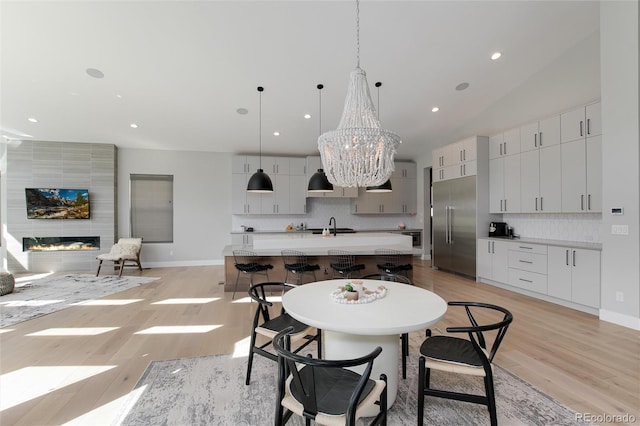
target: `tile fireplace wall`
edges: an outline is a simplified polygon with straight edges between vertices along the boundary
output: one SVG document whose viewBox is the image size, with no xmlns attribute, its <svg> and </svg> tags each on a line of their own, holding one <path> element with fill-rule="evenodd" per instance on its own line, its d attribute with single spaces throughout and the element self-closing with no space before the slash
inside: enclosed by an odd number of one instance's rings
<svg viewBox="0 0 640 426">
<path fill-rule="evenodd" d="M 111 144 L 71 143 L 24 141 L 7 145 L 2 194 L 7 213 L 1 218 L 5 228 L 3 246 L 4 263 L 10 272 L 52 272 L 67 271 L 94 272 L 97 267 L 96 255 L 102 252 L 108 252 L 114 243 L 117 227 L 117 200 L 116 195 L 117 163 L 117 147 Z M 27 219 L 25 195 L 25 188 L 88 188 L 90 195 L 90 220 Z M 101 250 L 69 251 L 23 251 L 23 238 L 36 237 L 75 237 L 80 236 L 98 236 Z"/>
</svg>

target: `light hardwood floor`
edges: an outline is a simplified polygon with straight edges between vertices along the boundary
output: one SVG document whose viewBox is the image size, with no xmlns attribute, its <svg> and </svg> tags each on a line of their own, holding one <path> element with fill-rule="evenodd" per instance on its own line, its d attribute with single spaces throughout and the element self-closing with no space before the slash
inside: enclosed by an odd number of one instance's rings
<svg viewBox="0 0 640 426">
<path fill-rule="evenodd" d="M 243 294 L 238 294 L 235 301 L 231 301 L 231 293 L 224 293 L 222 284 L 224 272 L 223 266 L 145 269 L 142 273 L 127 270 L 124 274 L 160 277 L 157 281 L 112 295 L 107 299 L 142 299 L 134 303 L 109 306 L 76 306 L 0 330 L 0 372 L 3 376 L 24 375 L 31 397 L 25 396 L 20 403 L 0 412 L 0 425 L 55 425 L 69 422 L 109 424 L 118 401 L 131 391 L 150 361 L 234 352 L 238 345 L 246 345 L 253 309 Z M 420 286 L 435 292 L 447 300 L 485 301 L 507 307 L 514 315 L 514 321 L 497 356 L 496 363 L 580 413 L 603 414 L 631 414 L 640 422 L 640 339 L 637 331 L 600 321 L 597 317 L 432 269 L 429 261 L 416 260 L 414 264 L 414 281 Z M 114 366 L 107 370 L 56 390 L 40 389 L 44 382 L 29 376 L 44 377 L 50 372 L 48 368 L 61 366 Z M 28 336 L 32 333 L 53 328 L 76 328 L 80 327 L 116 327 L 114 331 L 92 336 Z M 152 326 L 219 325 L 207 333 L 185 333 L 135 334 Z M 450 310 L 437 328 L 442 329 L 465 320 L 464 313 Z M 214 298 L 210 303 L 183 302 L 162 305 L 157 302 L 178 298 Z M 91 420 L 85 420 L 87 413 L 93 413 Z"/>
</svg>

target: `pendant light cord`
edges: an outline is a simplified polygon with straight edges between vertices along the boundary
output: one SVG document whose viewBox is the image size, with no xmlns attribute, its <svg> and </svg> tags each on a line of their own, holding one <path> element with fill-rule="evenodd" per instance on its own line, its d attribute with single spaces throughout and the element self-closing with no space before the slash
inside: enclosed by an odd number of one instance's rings
<svg viewBox="0 0 640 426">
<path fill-rule="evenodd" d="M 360 31 L 360 27 L 359 12 L 360 12 L 359 5 L 359 0 L 356 0 L 356 31 L 357 53 L 357 68 L 361 67 L 360 66 L 360 39 L 359 35 Z"/>
<path fill-rule="evenodd" d="M 263 87 L 259 86 L 257 89 L 259 93 L 259 168 L 262 169 L 261 162 L 261 138 L 262 118 L 262 103 L 261 99 L 262 95 Z"/>
<path fill-rule="evenodd" d="M 323 85 L 322 84 L 318 84 L 317 87 L 319 91 L 319 135 L 322 135 L 322 104 L 321 95 L 323 87 Z"/>
<path fill-rule="evenodd" d="M 382 84 L 381 82 L 377 82 L 376 81 L 375 86 L 377 89 L 377 117 L 379 121 L 380 119 L 380 106 L 379 108 L 380 102 L 380 87 Z"/>
</svg>

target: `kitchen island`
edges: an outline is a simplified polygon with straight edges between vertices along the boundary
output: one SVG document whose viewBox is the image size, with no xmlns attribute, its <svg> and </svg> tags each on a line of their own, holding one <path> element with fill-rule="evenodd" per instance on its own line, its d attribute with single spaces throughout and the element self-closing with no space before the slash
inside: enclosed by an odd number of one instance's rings
<svg viewBox="0 0 640 426">
<path fill-rule="evenodd" d="M 320 270 L 316 272 L 318 280 L 329 279 L 333 276 L 327 251 L 333 249 L 349 251 L 356 256 L 356 262 L 364 264 L 365 268 L 359 276 L 378 272 L 374 250 L 384 248 L 396 250 L 402 253 L 402 263 L 412 263 L 413 255 L 419 255 L 422 251 L 413 247 L 411 236 L 394 233 L 379 233 L 342 234 L 327 236 L 304 233 L 289 233 L 270 235 L 254 235 L 252 246 L 234 245 L 226 246 L 223 251 L 225 262 L 225 291 L 232 292 L 235 285 L 237 270 L 234 265 L 233 250 L 242 249 L 253 251 L 262 257 L 262 262 L 273 265 L 273 269 L 268 271 L 270 281 L 283 281 L 286 273 L 281 255 L 281 250 L 295 250 L 303 252 L 308 256 L 309 263 L 320 265 Z M 238 291 L 242 292 L 248 289 L 248 281 L 241 279 L 238 285 Z M 257 275 L 257 280 L 264 280 L 263 276 Z M 412 278 L 411 270 L 407 275 Z"/>
</svg>

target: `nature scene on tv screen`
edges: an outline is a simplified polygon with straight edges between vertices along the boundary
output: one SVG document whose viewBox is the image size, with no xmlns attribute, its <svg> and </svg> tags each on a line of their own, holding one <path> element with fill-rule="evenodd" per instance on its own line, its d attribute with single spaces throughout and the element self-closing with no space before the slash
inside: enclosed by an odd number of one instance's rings
<svg viewBox="0 0 640 426">
<path fill-rule="evenodd" d="M 26 188 L 27 215 L 29 219 L 89 219 L 89 191 L 86 189 L 57 189 L 35 188 Z"/>
</svg>

